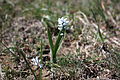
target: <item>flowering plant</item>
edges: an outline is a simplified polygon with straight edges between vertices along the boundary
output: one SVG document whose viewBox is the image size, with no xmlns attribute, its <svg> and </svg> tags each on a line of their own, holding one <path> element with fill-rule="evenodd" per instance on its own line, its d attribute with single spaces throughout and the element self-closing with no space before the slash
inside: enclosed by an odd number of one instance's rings
<svg viewBox="0 0 120 80">
<path fill-rule="evenodd" d="M 69 28 L 67 27 L 69 23 L 70 22 L 66 20 L 68 19 L 63 17 L 61 18 L 59 18 L 58 21 L 58 29 L 60 30 L 56 41 L 55 44 L 54 46 L 53 44 L 51 31 L 50 33 L 49 27 L 47 32 L 49 33 L 48 34 L 48 37 L 51 50 L 50 49 L 51 57 L 51 62 L 56 63 L 56 55 L 59 49 L 61 44 L 64 37 L 64 35 L 65 31 Z"/>
</svg>

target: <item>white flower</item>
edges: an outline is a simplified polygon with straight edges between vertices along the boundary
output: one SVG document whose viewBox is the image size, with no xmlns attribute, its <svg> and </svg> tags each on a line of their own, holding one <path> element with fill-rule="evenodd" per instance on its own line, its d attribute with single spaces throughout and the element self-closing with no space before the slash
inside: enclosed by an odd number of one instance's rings
<svg viewBox="0 0 120 80">
<path fill-rule="evenodd" d="M 39 67 L 42 68 L 43 66 L 43 64 L 40 64 Z"/>
<path fill-rule="evenodd" d="M 65 34 L 62 33 L 59 35 L 63 36 Z"/>
<path fill-rule="evenodd" d="M 32 60 L 34 64 L 34 65 L 38 65 L 39 61 L 38 57 L 33 58 Z"/>
<path fill-rule="evenodd" d="M 58 29 L 61 30 L 64 28 L 65 30 L 67 25 L 68 25 L 69 21 L 67 21 L 67 18 L 61 17 L 63 18 L 59 18 L 58 21 Z"/>
<path fill-rule="evenodd" d="M 33 63 L 35 66 L 39 66 L 41 69 L 43 66 L 43 64 L 40 64 L 41 59 L 40 61 L 36 55 L 36 57 L 32 59 Z"/>
</svg>

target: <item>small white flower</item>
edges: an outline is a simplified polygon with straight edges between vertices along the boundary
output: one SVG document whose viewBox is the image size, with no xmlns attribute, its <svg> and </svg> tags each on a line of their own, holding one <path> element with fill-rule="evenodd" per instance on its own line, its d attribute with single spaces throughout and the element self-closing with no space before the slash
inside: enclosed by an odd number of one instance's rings
<svg viewBox="0 0 120 80">
<path fill-rule="evenodd" d="M 63 28 L 64 27 L 59 27 L 57 28 L 61 31 Z"/>
<path fill-rule="evenodd" d="M 59 35 L 63 36 L 65 34 L 62 33 Z"/>
<path fill-rule="evenodd" d="M 34 64 L 34 65 L 38 65 L 39 61 L 38 57 L 36 55 L 36 57 L 32 59 L 32 60 Z"/>
<path fill-rule="evenodd" d="M 41 69 L 43 66 L 43 64 L 40 64 L 41 59 L 40 61 L 36 55 L 36 57 L 32 59 L 33 63 L 35 66 L 39 66 Z"/>
<path fill-rule="evenodd" d="M 58 29 L 61 30 L 64 28 L 66 29 L 67 24 L 68 26 L 69 21 L 67 21 L 67 18 L 61 17 L 63 18 L 59 18 L 58 21 Z"/>
<path fill-rule="evenodd" d="M 43 66 L 43 64 L 40 64 L 39 67 L 42 68 Z"/>
</svg>

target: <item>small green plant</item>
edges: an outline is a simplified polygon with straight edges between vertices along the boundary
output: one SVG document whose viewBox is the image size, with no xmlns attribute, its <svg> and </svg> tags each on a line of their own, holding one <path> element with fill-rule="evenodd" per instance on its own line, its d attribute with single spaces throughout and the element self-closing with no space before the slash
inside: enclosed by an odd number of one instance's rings
<svg viewBox="0 0 120 80">
<path fill-rule="evenodd" d="M 15 52 L 18 52 L 23 58 L 26 64 L 31 71 L 31 72 L 34 76 L 34 79 L 37 80 L 42 80 L 42 72 L 43 64 L 42 60 L 43 50 L 43 42 L 41 39 L 40 51 L 39 52 L 39 56 L 37 56 L 32 59 L 33 65 L 38 66 L 39 66 L 40 70 L 40 75 L 37 77 L 34 71 L 31 67 L 29 62 L 28 61 L 26 57 L 25 52 L 17 47 L 8 47 L 3 43 L 1 44 L 5 47 L 7 48 L 3 51 L 9 51 L 11 54 L 15 59 L 15 60 L 20 59 L 20 56 L 16 55 Z M 40 60 L 39 58 L 40 56 Z M 7 73 L 6 72 L 6 74 L 7 74 Z"/>
<path fill-rule="evenodd" d="M 43 63 L 42 59 L 43 51 L 43 41 L 41 40 L 40 50 L 39 53 L 39 57 L 37 56 L 31 60 L 34 62 L 34 65 L 39 66 L 40 70 L 40 74 L 38 78 L 38 80 L 42 80 L 42 73 Z M 39 58 L 40 56 L 40 60 Z M 36 76 L 36 75 L 35 74 L 35 76 Z"/>
<path fill-rule="evenodd" d="M 47 22 L 48 28 L 47 26 L 48 30 L 47 28 L 48 36 L 48 38 L 50 46 L 51 51 L 50 49 L 51 57 L 51 61 L 52 63 L 56 63 L 57 59 L 56 61 L 56 55 L 59 49 L 64 37 L 65 33 L 65 31 L 69 28 L 67 27 L 69 22 L 68 20 L 67 22 L 67 18 L 61 17 L 63 18 L 59 18 L 58 21 L 58 29 L 60 30 L 58 34 L 57 40 L 56 40 L 55 44 L 53 44 L 51 31 L 50 30 L 49 25 Z"/>
</svg>

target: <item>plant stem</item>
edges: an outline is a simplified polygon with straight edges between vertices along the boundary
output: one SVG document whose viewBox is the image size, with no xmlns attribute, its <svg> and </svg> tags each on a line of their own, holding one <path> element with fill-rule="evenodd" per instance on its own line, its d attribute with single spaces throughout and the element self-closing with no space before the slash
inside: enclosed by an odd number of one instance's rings
<svg viewBox="0 0 120 80">
<path fill-rule="evenodd" d="M 40 65 L 44 63 L 41 63 L 44 61 L 42 61 L 43 49 L 43 44 L 41 39 L 41 44 L 40 57 Z M 40 68 L 40 71 L 39 80 L 42 80 L 42 68 Z"/>
</svg>

